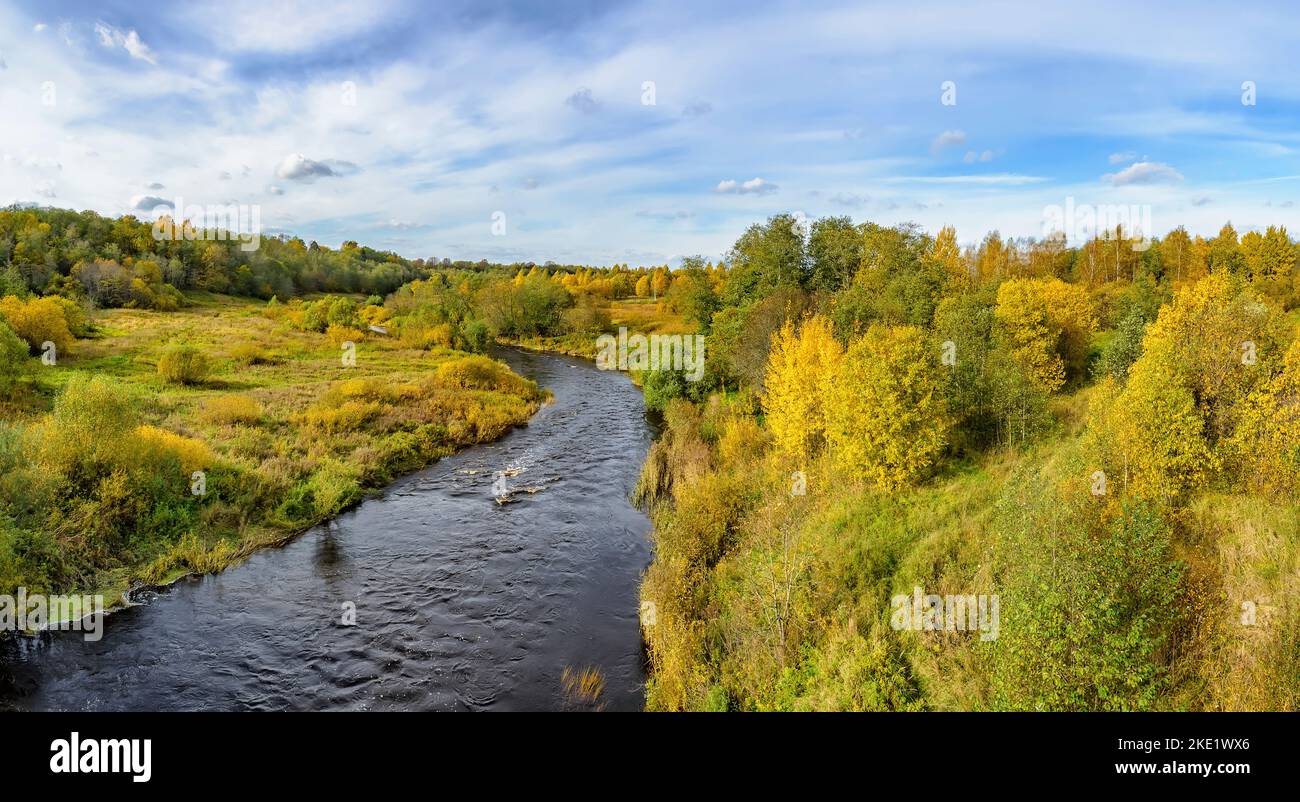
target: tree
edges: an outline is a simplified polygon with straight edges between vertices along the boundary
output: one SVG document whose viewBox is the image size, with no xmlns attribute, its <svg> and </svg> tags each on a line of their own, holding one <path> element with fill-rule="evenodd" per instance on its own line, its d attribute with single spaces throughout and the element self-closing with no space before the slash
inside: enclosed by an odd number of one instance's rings
<svg viewBox="0 0 1300 802">
<path fill-rule="evenodd" d="M 1182 381 L 1166 340 L 1148 337 L 1145 354 L 1133 366 L 1128 382 L 1118 399 L 1115 434 L 1123 461 L 1123 484 L 1138 496 L 1171 501 L 1202 485 L 1209 474 L 1218 468 L 1218 461 L 1206 437 L 1206 425 L 1193 395 Z"/>
<path fill-rule="evenodd" d="M 946 277 L 948 286 L 957 287 L 969 287 L 973 282 L 973 278 L 963 257 L 957 241 L 955 229 L 951 226 L 944 226 L 934 240 L 925 258 Z"/>
<path fill-rule="evenodd" d="M 945 444 L 950 424 L 941 393 L 936 355 L 921 328 L 872 326 L 865 335 L 853 342 L 820 390 L 825 398 L 828 446 L 835 466 L 850 476 L 867 480 L 882 489 L 894 489 L 915 481 L 929 470 Z"/>
<path fill-rule="evenodd" d="M 1016 279 L 1004 282 L 998 289 L 995 316 L 1012 355 L 1036 384 L 1048 393 L 1057 391 L 1067 380 L 1081 375 L 1086 361 L 1090 335 L 1097 327 L 1096 315 L 1083 287 L 1052 279 Z"/>
<path fill-rule="evenodd" d="M 774 338 L 767 366 L 763 403 L 768 426 L 780 451 L 797 458 L 806 458 L 818 452 L 824 443 L 827 424 L 823 388 L 834 372 L 842 356 L 843 349 L 832 333 L 830 322 L 821 315 L 806 319 L 796 330 L 793 321 L 787 321 Z"/>
<path fill-rule="evenodd" d="M 729 306 L 742 306 L 748 302 L 769 294 L 777 288 L 788 287 L 803 288 L 808 278 L 809 262 L 803 227 L 799 220 L 787 213 L 771 217 L 765 224 L 753 224 L 737 241 L 728 255 L 727 262 L 730 267 L 722 292 L 723 304 Z"/>
<path fill-rule="evenodd" d="M 808 242 L 808 252 L 811 262 L 810 290 L 834 292 L 848 284 L 858 269 L 861 259 L 863 247 L 863 234 L 849 217 L 827 217 L 818 219 L 812 225 Z"/>
<path fill-rule="evenodd" d="M 1228 449 L 1234 460 L 1238 475 L 1251 490 L 1293 497 L 1300 485 L 1300 341 L 1295 341 L 1287 352 L 1283 369 L 1265 386 L 1251 393 L 1244 403 Z"/>
</svg>

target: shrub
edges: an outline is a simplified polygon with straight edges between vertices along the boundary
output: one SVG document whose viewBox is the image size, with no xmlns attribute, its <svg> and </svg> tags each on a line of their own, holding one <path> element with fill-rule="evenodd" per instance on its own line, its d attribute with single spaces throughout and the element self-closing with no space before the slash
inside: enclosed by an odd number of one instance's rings
<svg viewBox="0 0 1300 802">
<path fill-rule="evenodd" d="M 365 401 L 349 400 L 336 407 L 321 404 L 308 409 L 301 418 L 308 425 L 317 427 L 330 431 L 346 431 L 358 429 L 381 414 L 386 406 L 378 401 Z"/>
<path fill-rule="evenodd" d="M 935 353 L 920 330 L 914 327 L 874 327 L 851 345 L 833 373 L 828 376 L 821 392 L 825 399 L 827 440 L 835 464 L 852 476 L 867 479 L 883 489 L 892 489 L 913 482 L 929 470 L 946 442 L 949 422 L 935 365 Z"/>
<path fill-rule="evenodd" d="M 73 342 L 62 300 L 51 298 L 35 298 L 24 301 L 13 295 L 0 299 L 0 315 L 14 332 L 27 343 L 31 353 L 40 353 L 45 342 L 52 342 L 60 353 L 68 350 Z"/>
<path fill-rule="evenodd" d="M 344 325 L 336 324 L 330 324 L 326 330 L 326 334 L 330 341 L 336 345 L 341 345 L 347 342 L 356 343 L 360 342 L 365 338 L 365 334 L 362 330 Z"/>
<path fill-rule="evenodd" d="M 843 350 L 832 334 L 830 321 L 817 315 L 807 320 L 796 330 L 793 321 L 787 321 L 774 339 L 767 367 L 763 404 L 769 426 L 778 449 L 794 457 L 807 457 L 819 451 L 824 441 L 826 425 L 826 394 L 820 390 L 839 363 Z"/>
<path fill-rule="evenodd" d="M 249 342 L 235 346 L 230 352 L 231 358 L 237 363 L 243 365 L 264 365 L 275 364 L 280 361 L 259 345 Z"/>
<path fill-rule="evenodd" d="M 212 452 L 206 444 L 199 440 L 182 436 L 169 431 L 146 425 L 138 427 L 136 434 L 140 441 L 152 452 L 173 456 L 179 461 L 183 470 L 188 473 L 208 467 L 214 462 L 215 458 Z"/>
<path fill-rule="evenodd" d="M 165 381 L 172 384 L 191 385 L 200 384 L 206 380 L 210 372 L 210 365 L 206 356 L 195 347 L 181 346 L 165 353 L 160 357 L 157 367 L 158 375 Z"/>
<path fill-rule="evenodd" d="M 6 323 L 0 320 L 0 396 L 7 396 L 12 392 L 19 379 L 28 373 L 28 362 L 29 356 L 28 347 L 13 331 Z"/>
<path fill-rule="evenodd" d="M 536 384 L 515 374 L 503 363 L 482 355 L 472 355 L 452 360 L 439 365 L 436 371 L 436 380 L 442 384 L 469 389 L 492 390 L 523 396 L 532 400 L 540 395 Z"/>
<path fill-rule="evenodd" d="M 211 398 L 202 406 L 201 417 L 207 422 L 217 424 L 256 423 L 262 418 L 263 410 L 256 400 L 246 395 L 229 395 Z"/>
</svg>

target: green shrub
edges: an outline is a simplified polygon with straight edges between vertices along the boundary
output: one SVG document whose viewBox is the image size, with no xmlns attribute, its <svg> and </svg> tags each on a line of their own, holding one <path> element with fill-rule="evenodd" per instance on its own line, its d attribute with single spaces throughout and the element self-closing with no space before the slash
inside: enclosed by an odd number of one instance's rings
<svg viewBox="0 0 1300 802">
<path fill-rule="evenodd" d="M 164 381 L 172 384 L 191 385 L 201 384 L 208 378 L 210 371 L 210 363 L 206 356 L 195 347 L 181 346 L 164 353 L 159 359 L 157 369 L 158 374 Z"/>
<path fill-rule="evenodd" d="M 0 320 L 0 397 L 5 397 L 11 394 L 19 380 L 29 373 L 29 354 L 27 345 L 13 331 L 6 323 Z"/>
</svg>

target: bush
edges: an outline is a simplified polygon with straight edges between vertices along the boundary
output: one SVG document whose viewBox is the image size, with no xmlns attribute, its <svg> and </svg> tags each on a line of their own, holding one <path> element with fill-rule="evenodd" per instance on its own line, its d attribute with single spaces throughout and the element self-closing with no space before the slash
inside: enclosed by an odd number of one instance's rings
<svg viewBox="0 0 1300 802">
<path fill-rule="evenodd" d="M 8 396 L 13 390 L 19 380 L 28 373 L 28 347 L 13 331 L 6 323 L 0 321 L 0 396 Z"/>
<path fill-rule="evenodd" d="M 359 329 L 337 324 L 330 324 L 326 330 L 326 334 L 330 341 L 336 345 L 341 345 L 348 342 L 355 344 L 361 342 L 365 337 L 365 332 Z"/>
<path fill-rule="evenodd" d="M 385 410 L 385 405 L 376 401 L 362 401 L 350 400 L 336 407 L 318 405 L 306 411 L 302 419 L 308 425 L 331 431 L 348 431 L 358 429 L 380 415 Z"/>
<path fill-rule="evenodd" d="M 52 342 L 60 353 L 67 351 L 73 343 L 73 336 L 69 327 L 62 299 L 46 298 L 35 298 L 24 301 L 13 295 L 0 299 L 0 315 L 14 332 L 27 343 L 31 353 L 40 353 L 45 342 Z"/>
<path fill-rule="evenodd" d="M 254 343 L 244 343 L 234 347 L 230 352 L 231 358 L 237 363 L 243 365 L 266 365 L 275 364 L 280 361 L 260 346 Z"/>
<path fill-rule="evenodd" d="M 1182 598 L 1185 569 L 1175 558 L 1169 528 L 1153 508 L 1134 504 L 1110 519 L 1080 493 L 1070 502 L 1045 489 L 1041 482 L 1026 481 L 1004 501 L 1003 538 L 996 557 L 1005 568 L 1001 608 L 1005 612 L 999 637 L 985 646 L 992 671 L 992 704 L 998 709 L 1131 711 L 1154 708 L 1163 697 L 1172 648 L 1186 608 Z"/>
<path fill-rule="evenodd" d="M 136 431 L 136 435 L 150 452 L 175 457 L 187 474 L 210 466 L 215 460 L 213 453 L 206 444 L 199 440 L 182 436 L 169 431 L 150 426 L 140 426 Z"/>
<path fill-rule="evenodd" d="M 492 390 L 523 396 L 532 400 L 540 395 L 536 384 L 515 374 L 504 364 L 485 356 L 472 355 L 445 362 L 436 369 L 436 380 L 441 384 L 469 389 Z"/>
<path fill-rule="evenodd" d="M 256 423 L 262 418 L 263 410 L 256 400 L 246 395 L 231 395 L 217 397 L 210 399 L 204 404 L 200 414 L 205 421 L 216 424 Z"/>
<path fill-rule="evenodd" d="M 201 384 L 209 377 L 210 365 L 206 356 L 196 348 L 183 346 L 167 351 L 160 357 L 157 367 L 158 375 L 165 381 L 172 384 L 191 385 Z"/>
</svg>

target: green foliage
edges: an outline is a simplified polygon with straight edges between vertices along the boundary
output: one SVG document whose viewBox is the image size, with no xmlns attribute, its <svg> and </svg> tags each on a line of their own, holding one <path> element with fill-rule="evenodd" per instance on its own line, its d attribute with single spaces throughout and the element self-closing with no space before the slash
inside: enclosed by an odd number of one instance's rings
<svg viewBox="0 0 1300 802">
<path fill-rule="evenodd" d="M 0 320 L 0 398 L 6 397 L 12 394 L 19 381 L 30 373 L 28 346 L 13 331 L 6 323 Z"/>
<path fill-rule="evenodd" d="M 1183 600 L 1185 569 L 1174 556 L 1170 528 L 1153 508 L 1130 504 L 1110 518 L 1080 495 L 1058 499 L 1031 480 L 1020 489 L 1013 487 L 1004 508 L 999 554 L 1005 583 L 1000 605 L 1004 613 L 999 638 L 987 645 L 986 656 L 992 679 L 991 703 L 994 708 L 1021 710 L 1147 710 L 1159 707 L 1167 686 L 1171 646 L 1185 614 Z M 1040 492 L 1039 499 L 1025 497 Z"/>
</svg>

